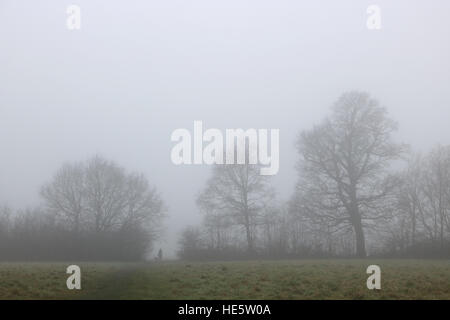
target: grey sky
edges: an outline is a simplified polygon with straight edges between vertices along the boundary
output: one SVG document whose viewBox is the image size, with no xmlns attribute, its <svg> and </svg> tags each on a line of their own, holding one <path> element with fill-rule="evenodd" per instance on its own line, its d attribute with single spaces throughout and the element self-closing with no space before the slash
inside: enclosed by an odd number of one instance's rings
<svg viewBox="0 0 450 320">
<path fill-rule="evenodd" d="M 193 120 L 202 120 L 205 128 L 280 128 L 280 172 L 273 180 L 281 199 L 287 199 L 296 181 L 294 167 L 297 157 L 292 147 L 297 133 L 312 126 L 326 115 L 329 107 L 344 91 L 354 89 L 367 91 L 382 102 L 400 125 L 399 139 L 410 144 L 417 150 L 426 150 L 437 143 L 450 144 L 450 1 L 311 1 L 262 0 L 66 1 L 42 1 L 0 0 L 0 202 L 19 208 L 39 203 L 38 189 L 66 161 L 83 160 L 95 154 L 102 154 L 131 170 L 142 171 L 160 191 L 169 208 L 166 234 L 161 246 L 173 255 L 178 230 L 185 226 L 198 223 L 201 217 L 195 205 L 195 197 L 204 185 L 210 170 L 209 166 L 175 166 L 170 162 L 171 132 L 178 128 L 193 129 Z M 70 32 L 66 27 L 66 6 L 73 3 L 82 7 L 82 30 Z M 381 6 L 382 30 L 371 31 L 366 28 L 366 9 L 371 3 Z"/>
</svg>

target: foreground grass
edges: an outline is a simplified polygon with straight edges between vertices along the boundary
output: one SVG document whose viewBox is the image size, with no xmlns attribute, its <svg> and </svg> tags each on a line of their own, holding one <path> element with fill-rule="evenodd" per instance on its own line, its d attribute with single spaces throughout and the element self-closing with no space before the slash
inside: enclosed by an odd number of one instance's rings
<svg viewBox="0 0 450 320">
<path fill-rule="evenodd" d="M 450 261 L 388 260 L 295 260 L 291 261 L 263 261 L 192 263 L 172 262 L 156 264 L 139 264 L 79 263 L 82 270 L 82 291 L 67 291 L 65 267 L 70 264 L 0 264 L 0 299 L 450 299 Z M 372 264 L 380 265 L 382 272 L 382 290 L 368 290 L 366 286 L 366 267 Z"/>
<path fill-rule="evenodd" d="M 137 267 L 133 264 L 88 263 L 0 263 L 0 299 L 84 299 L 90 296 L 100 297 L 101 292 L 113 299 L 114 293 L 109 291 L 122 285 L 121 280 L 124 274 L 127 274 Z M 66 268 L 72 264 L 77 264 L 82 269 L 82 290 L 67 290 L 66 281 L 70 275 L 66 274 Z M 111 281 L 115 282 L 113 287 Z"/>
</svg>

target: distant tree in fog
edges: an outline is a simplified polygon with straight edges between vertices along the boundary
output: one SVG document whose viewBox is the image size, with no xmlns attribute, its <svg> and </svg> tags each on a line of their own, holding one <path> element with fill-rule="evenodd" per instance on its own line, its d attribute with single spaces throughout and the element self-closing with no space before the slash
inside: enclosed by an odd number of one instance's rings
<svg viewBox="0 0 450 320">
<path fill-rule="evenodd" d="M 397 211 L 394 219 L 389 227 L 390 233 L 388 237 L 388 247 L 391 251 L 405 252 L 409 254 L 415 254 L 428 255 L 440 256 L 449 247 L 450 233 L 450 146 L 444 147 L 438 146 L 425 156 L 415 158 L 410 162 L 407 168 L 400 173 L 403 182 L 396 195 L 397 199 Z"/>
<path fill-rule="evenodd" d="M 260 232 L 262 240 L 262 246 L 268 255 L 276 257 L 288 253 L 289 242 L 292 230 L 290 224 L 290 220 L 285 207 L 283 206 L 277 207 L 272 205 L 269 209 L 264 211 L 260 220 Z"/>
<path fill-rule="evenodd" d="M 156 231 L 163 213 L 163 203 L 155 189 L 150 187 L 146 178 L 140 174 L 127 174 L 125 170 L 113 163 L 99 157 L 94 157 L 84 164 L 66 164 L 57 172 L 52 181 L 42 188 L 41 194 L 49 211 L 53 212 L 62 224 L 74 231 L 87 230 L 98 232 L 144 226 Z"/>
<path fill-rule="evenodd" d="M 205 237 L 207 241 L 207 245 L 208 247 L 220 250 L 229 247 L 232 243 L 232 236 L 234 224 L 231 216 L 225 214 L 220 210 L 208 208 L 203 207 L 204 214 L 204 218 L 203 222 L 205 231 Z"/>
<path fill-rule="evenodd" d="M 197 227 L 186 227 L 182 232 L 180 237 L 178 241 L 179 248 L 178 255 L 180 258 L 189 260 L 192 259 L 202 259 L 201 255 L 203 254 L 204 244 L 202 237 L 202 231 Z"/>
<path fill-rule="evenodd" d="M 216 222 L 224 226 L 229 222 L 236 226 L 242 227 L 245 233 L 248 252 L 254 252 L 255 248 L 255 228 L 260 222 L 260 218 L 274 197 L 274 191 L 269 185 L 268 177 L 260 175 L 260 166 L 250 164 L 245 164 L 230 164 L 216 165 L 213 169 L 212 177 L 209 179 L 205 188 L 197 199 L 197 204 L 206 215 L 210 215 L 209 223 Z"/>
<path fill-rule="evenodd" d="M 86 205 L 85 194 L 85 171 L 83 166 L 80 162 L 75 164 L 66 164 L 61 167 L 55 175 L 51 183 L 47 184 L 41 188 L 41 195 L 45 200 L 48 210 L 55 214 L 56 218 L 61 220 L 63 224 L 78 234 L 86 214 L 85 209 Z"/>
<path fill-rule="evenodd" d="M 44 201 L 43 206 L 14 212 L 6 208 L 0 207 L 0 260 L 116 260 L 137 260 L 145 258 L 154 241 L 160 234 L 162 220 L 165 210 L 163 203 L 155 188 L 150 187 L 148 180 L 141 174 L 129 173 L 114 163 L 97 156 L 85 162 L 65 164 L 58 170 L 51 181 L 42 187 L 41 194 Z"/>
<path fill-rule="evenodd" d="M 44 208 L 54 221 L 54 229 L 63 229 L 65 233 L 60 241 L 62 247 L 66 240 L 73 243 L 70 251 L 75 255 L 91 259 L 135 259 L 142 258 L 153 242 L 159 235 L 161 228 L 161 223 L 165 210 L 163 203 L 155 188 L 150 187 L 148 180 L 141 174 L 128 173 L 122 168 L 112 162 L 97 156 L 84 163 L 65 164 L 57 172 L 51 181 L 43 186 L 41 190 L 41 195 L 44 200 Z"/>
<path fill-rule="evenodd" d="M 11 210 L 9 207 L 5 206 L 0 206 L 0 244 L 8 235 L 8 233 L 10 228 Z"/>
<path fill-rule="evenodd" d="M 420 236 L 419 226 L 420 218 L 420 214 L 423 210 L 423 205 L 422 201 L 423 197 L 423 189 L 422 185 L 424 180 L 424 160 L 420 157 L 415 157 L 409 161 L 407 168 L 399 173 L 399 176 L 402 180 L 401 186 L 396 190 L 396 213 L 394 217 L 392 226 L 389 229 L 391 230 L 390 239 L 399 245 L 403 249 L 409 245 L 414 245 Z M 400 229 L 396 227 L 401 226 Z"/>
<path fill-rule="evenodd" d="M 443 247 L 446 236 L 450 231 L 450 147 L 437 147 L 429 154 L 428 161 L 428 165 L 424 167 L 426 170 L 425 174 L 424 193 L 428 210 L 428 215 L 432 217 L 428 219 L 423 218 L 422 220 L 428 231 L 431 238 Z"/>
<path fill-rule="evenodd" d="M 298 169 L 300 178 L 297 187 L 295 196 L 302 201 L 295 201 L 301 204 L 301 212 L 331 232 L 346 230 L 353 232 L 355 239 L 357 256 L 366 257 L 365 228 L 376 224 L 384 218 L 389 212 L 385 206 L 394 189 L 398 184 L 398 180 L 390 176 L 388 170 L 391 163 L 400 157 L 405 150 L 405 146 L 392 142 L 392 134 L 397 128 L 396 123 L 387 117 L 385 108 L 381 107 L 378 102 L 365 93 L 353 91 L 343 94 L 333 106 L 331 116 L 312 129 L 302 133 L 297 142 L 297 146 L 301 159 Z"/>
</svg>

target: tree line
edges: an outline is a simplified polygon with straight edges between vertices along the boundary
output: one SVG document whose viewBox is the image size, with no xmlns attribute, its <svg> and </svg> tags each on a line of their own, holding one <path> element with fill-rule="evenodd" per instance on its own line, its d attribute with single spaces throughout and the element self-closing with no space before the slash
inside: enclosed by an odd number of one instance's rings
<svg viewBox="0 0 450 320">
<path fill-rule="evenodd" d="M 179 257 L 183 259 L 203 260 L 216 259 L 339 257 L 415 257 L 450 258 L 450 146 L 437 146 L 425 155 L 414 153 L 408 145 L 395 142 L 396 122 L 389 117 L 386 109 L 375 99 L 363 92 L 352 91 L 343 94 L 333 105 L 328 116 L 310 129 L 301 131 L 294 144 L 298 155 L 297 183 L 288 201 L 279 201 L 271 184 L 271 177 L 260 174 L 261 165 L 251 163 L 214 165 L 210 177 L 196 199 L 197 206 L 203 217 L 202 225 L 186 227 L 179 236 Z M 96 155 L 88 161 L 64 164 L 47 184 L 42 186 L 40 193 L 42 205 L 22 211 L 0 206 L 0 260 L 144 260 L 161 233 L 162 222 L 166 209 L 161 197 L 143 174 L 128 172 L 113 162 Z"/>
<path fill-rule="evenodd" d="M 363 92 L 352 91 L 343 94 L 333 105 L 329 116 L 311 129 L 301 132 L 295 144 L 299 159 L 297 166 L 298 181 L 289 201 L 284 203 L 277 201 L 269 177 L 259 175 L 259 166 L 247 164 L 237 165 L 216 165 L 208 182 L 197 198 L 197 205 L 203 216 L 203 223 L 198 226 L 189 226 L 180 234 L 178 255 L 185 259 L 229 259 L 263 257 L 269 258 L 310 257 L 364 257 L 368 256 L 413 257 L 450 257 L 450 147 L 437 146 L 430 153 L 423 156 L 413 153 L 408 145 L 393 141 L 398 124 L 388 116 L 386 108 L 368 94 Z"/>
<path fill-rule="evenodd" d="M 151 186 L 143 174 L 129 173 L 123 168 L 101 157 L 97 156 L 85 162 L 64 164 L 57 172 L 51 181 L 43 186 L 40 193 L 43 204 L 39 207 L 15 212 L 6 206 L 0 208 L 0 260 L 84 260 L 88 261 L 103 260 L 142 260 L 151 249 L 152 244 L 160 234 L 162 220 L 165 210 L 163 202 L 155 188 Z"/>
</svg>

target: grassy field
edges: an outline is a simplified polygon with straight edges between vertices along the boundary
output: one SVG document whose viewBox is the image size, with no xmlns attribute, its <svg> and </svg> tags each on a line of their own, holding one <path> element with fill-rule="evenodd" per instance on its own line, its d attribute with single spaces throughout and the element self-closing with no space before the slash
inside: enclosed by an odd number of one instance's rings
<svg viewBox="0 0 450 320">
<path fill-rule="evenodd" d="M 82 290 L 68 290 L 65 285 L 68 276 L 65 272 L 68 263 L 0 263 L 0 299 L 446 299 L 450 299 L 450 261 L 388 260 L 295 260 L 291 261 L 264 261 L 191 263 L 175 262 L 134 264 L 116 263 L 78 263 L 82 271 Z M 381 290 L 368 290 L 366 286 L 366 267 L 372 264 L 380 265 L 382 272 L 381 278 L 382 286 Z"/>
</svg>

